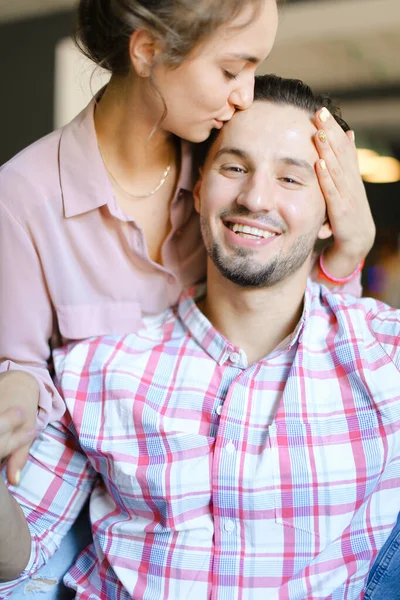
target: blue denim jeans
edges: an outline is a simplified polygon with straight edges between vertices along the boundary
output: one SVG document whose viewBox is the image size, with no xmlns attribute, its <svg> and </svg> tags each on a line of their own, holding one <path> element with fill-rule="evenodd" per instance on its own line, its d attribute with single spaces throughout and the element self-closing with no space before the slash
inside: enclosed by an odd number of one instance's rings
<svg viewBox="0 0 400 600">
<path fill-rule="evenodd" d="M 12 592 L 11 596 L 12 600 L 72 600 L 75 596 L 75 592 L 65 587 L 62 580 L 65 573 L 74 562 L 77 556 L 92 541 L 87 504 L 69 532 L 62 541 L 59 549 L 44 567 L 42 567 L 34 577 L 29 580 L 23 582 Z"/>
<path fill-rule="evenodd" d="M 367 583 L 364 600 L 400 600 L 400 512 L 396 524 L 391 534 L 379 553 L 370 572 Z"/>
</svg>

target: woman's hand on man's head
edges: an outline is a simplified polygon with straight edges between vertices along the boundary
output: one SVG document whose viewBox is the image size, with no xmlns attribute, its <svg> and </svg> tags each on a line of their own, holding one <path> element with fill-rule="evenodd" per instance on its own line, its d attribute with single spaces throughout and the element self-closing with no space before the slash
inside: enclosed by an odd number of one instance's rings
<svg viewBox="0 0 400 600">
<path fill-rule="evenodd" d="M 336 277 L 341 278 L 346 277 L 356 269 L 358 264 L 367 256 L 373 245 L 375 237 L 375 226 L 368 201 L 364 185 L 360 174 L 355 143 L 354 132 L 350 131 L 345 132 L 325 108 L 316 112 L 315 123 L 318 130 L 315 136 L 315 142 L 320 158 L 316 168 L 319 181 L 326 202 L 328 215 L 334 239 L 333 245 L 329 248 L 324 256 L 324 262 L 329 272 Z"/>
</svg>

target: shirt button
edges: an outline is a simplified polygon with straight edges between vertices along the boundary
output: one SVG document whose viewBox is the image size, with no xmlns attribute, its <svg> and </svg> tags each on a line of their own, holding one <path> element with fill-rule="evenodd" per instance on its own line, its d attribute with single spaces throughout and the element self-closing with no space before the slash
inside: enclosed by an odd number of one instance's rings
<svg viewBox="0 0 400 600">
<path fill-rule="evenodd" d="M 225 447 L 227 453 L 230 454 L 234 453 L 235 451 L 235 447 L 232 441 L 230 441 Z"/>
<path fill-rule="evenodd" d="M 236 352 L 232 352 L 229 357 L 229 359 L 233 364 L 237 364 L 238 363 L 240 359 L 240 355 Z"/>
<path fill-rule="evenodd" d="M 175 277 L 172 275 L 168 275 L 168 283 L 172 285 L 175 283 Z"/>
<path fill-rule="evenodd" d="M 227 520 L 224 525 L 224 530 L 230 533 L 231 532 L 235 529 L 235 525 L 233 521 L 231 520 Z"/>
<path fill-rule="evenodd" d="M 222 411 L 222 407 L 223 409 L 222 405 L 219 405 L 216 409 L 216 413 L 219 415 L 221 415 Z"/>
</svg>

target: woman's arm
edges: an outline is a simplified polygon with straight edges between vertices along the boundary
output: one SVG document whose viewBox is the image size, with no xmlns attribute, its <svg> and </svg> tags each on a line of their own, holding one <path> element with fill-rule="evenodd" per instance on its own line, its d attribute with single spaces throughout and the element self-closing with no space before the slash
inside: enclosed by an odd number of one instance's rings
<svg viewBox="0 0 400 600">
<path fill-rule="evenodd" d="M 24 470 L 19 488 L 7 487 L 0 473 L 0 597 L 10 592 L 24 579 L 31 576 L 35 572 L 52 556 L 76 519 L 90 494 L 97 477 L 87 458 L 78 447 L 76 439 L 64 425 L 58 422 L 46 428 L 32 446 L 29 460 Z M 9 419 L 9 438 L 18 421 L 18 416 L 12 419 L 10 410 Z M 4 445 L 0 450 L 0 455 L 7 450 Z"/>
<path fill-rule="evenodd" d="M 14 580 L 25 568 L 29 560 L 31 548 L 31 538 L 25 518 L 19 506 L 9 493 L 2 477 L 0 475 L 0 581 Z M 21 446 L 31 442 L 35 432 L 24 426 L 24 416 L 22 412 L 16 409 L 7 409 L 0 416 L 0 461 Z"/>
<path fill-rule="evenodd" d="M 4 480 L 0 476 L 0 505 L 1 509 L 0 514 L 0 582 L 4 582 L 14 580 L 22 573 L 29 561 L 31 550 L 31 536 L 24 516 L 22 511 L 17 503 L 7 490 Z"/>
<path fill-rule="evenodd" d="M 0 381 L 0 413 L 13 406 L 23 410 L 31 428 L 35 426 L 36 418 L 41 428 L 50 421 L 59 418 L 64 410 L 64 404 L 53 384 L 47 365 L 47 361 L 50 355 L 49 341 L 53 328 L 53 312 L 40 261 L 29 233 L 24 228 L 13 216 L 8 209 L 5 202 L 5 193 L 0 191 L 0 372 L 3 376 Z M 17 472 L 23 467 L 27 453 L 26 449 L 10 459 L 10 468 L 9 473 L 11 481 L 16 482 Z"/>
<path fill-rule="evenodd" d="M 364 186 L 360 175 L 354 138 L 354 133 L 350 131 L 346 133 L 330 114 L 326 120 L 319 118 L 327 114 L 326 109 L 322 109 L 315 115 L 315 121 L 318 131 L 315 137 L 315 142 L 320 158 L 324 161 L 326 168 L 322 168 L 321 161 L 317 164 L 317 175 L 326 201 L 328 214 L 335 242 L 324 252 L 324 265 L 328 273 L 335 278 L 345 278 L 355 271 L 371 249 L 375 238 L 375 227 Z M 356 280 L 348 283 L 342 287 L 342 291 L 350 293 L 361 292 L 360 275 Z M 325 279 L 323 284 L 338 290 L 338 285 L 330 284 Z M 318 282 L 318 270 L 314 268 L 312 276 Z M 326 135 L 319 135 L 322 130 Z"/>
</svg>

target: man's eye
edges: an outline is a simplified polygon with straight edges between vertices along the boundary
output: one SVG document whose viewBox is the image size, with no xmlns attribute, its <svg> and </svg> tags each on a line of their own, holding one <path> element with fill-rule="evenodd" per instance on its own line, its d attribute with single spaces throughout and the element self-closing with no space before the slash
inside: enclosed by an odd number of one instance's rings
<svg viewBox="0 0 400 600">
<path fill-rule="evenodd" d="M 242 174 L 246 172 L 244 168 L 236 165 L 225 165 L 221 167 L 221 171 L 222 171 L 235 174 Z"/>
<path fill-rule="evenodd" d="M 300 183 L 300 182 L 290 177 L 281 177 L 280 180 L 281 181 L 288 184 L 293 185 L 299 185 Z"/>
<path fill-rule="evenodd" d="M 225 69 L 223 69 L 224 76 L 228 79 L 231 80 L 237 79 L 238 77 L 238 75 L 236 75 L 230 72 Z"/>
</svg>

